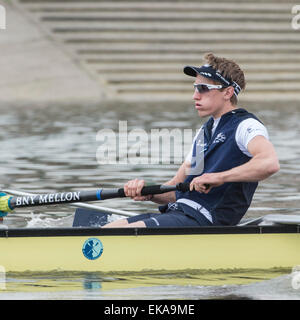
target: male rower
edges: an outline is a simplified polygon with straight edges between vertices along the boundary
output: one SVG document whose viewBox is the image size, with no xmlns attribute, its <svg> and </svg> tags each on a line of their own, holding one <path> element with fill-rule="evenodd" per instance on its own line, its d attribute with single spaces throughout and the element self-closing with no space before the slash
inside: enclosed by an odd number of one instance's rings
<svg viewBox="0 0 300 320">
<path fill-rule="evenodd" d="M 279 162 L 273 146 L 269 139 L 267 130 L 263 124 L 255 115 L 237 107 L 237 97 L 241 90 L 245 89 L 246 84 L 244 74 L 236 62 L 210 54 L 205 55 L 205 63 L 202 67 L 187 66 L 183 69 L 185 74 L 195 78 L 193 99 L 200 118 L 211 116 L 199 131 L 194 140 L 193 145 L 189 154 L 172 179 L 164 184 L 173 185 L 182 182 L 190 182 L 190 192 L 171 192 L 157 195 L 141 196 L 141 190 L 144 185 L 144 180 L 135 179 L 127 182 L 124 187 L 125 194 L 135 200 L 140 201 L 150 200 L 156 203 L 165 205 L 160 207 L 161 213 L 143 214 L 125 219 L 117 220 L 103 227 L 183 227 L 225 225 L 236 225 L 243 217 L 250 205 L 259 181 L 267 178 L 279 170 Z M 203 151 L 203 172 L 195 172 L 193 168 L 194 160 L 201 157 Z M 204 141 L 202 150 L 196 147 L 202 133 Z"/>
</svg>

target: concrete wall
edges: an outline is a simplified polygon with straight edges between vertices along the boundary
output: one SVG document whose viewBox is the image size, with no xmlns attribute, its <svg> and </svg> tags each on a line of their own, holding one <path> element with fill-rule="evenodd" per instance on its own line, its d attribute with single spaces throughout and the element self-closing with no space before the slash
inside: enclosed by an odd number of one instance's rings
<svg viewBox="0 0 300 320">
<path fill-rule="evenodd" d="M 203 53 L 210 51 L 236 60 L 246 72 L 247 86 L 246 92 L 241 94 L 241 101 L 273 101 L 300 100 L 300 30 L 294 30 L 291 25 L 292 17 L 291 9 L 295 3 L 253 0 L 251 2 L 238 0 L 224 1 L 125 1 L 44 0 L 12 0 L 8 15 L 8 29 L 4 32 L 0 30 L 0 44 L 4 57 L 0 63 L 1 69 L 5 71 L 0 83 L 2 92 L 11 100 L 16 96 L 21 100 L 38 98 L 75 100 L 80 99 L 112 99 L 131 101 L 136 100 L 178 100 L 187 101 L 191 99 L 192 91 L 192 80 L 181 72 L 185 64 L 201 64 Z"/>
<path fill-rule="evenodd" d="M 4 106 L 8 104 L 20 105 L 35 104 L 64 103 L 84 103 L 101 101 L 105 92 L 102 89 L 93 78 L 74 61 L 51 39 L 23 12 L 11 2 L 0 1 L 6 10 L 6 29 L 0 31 L 0 104 Z"/>
</svg>

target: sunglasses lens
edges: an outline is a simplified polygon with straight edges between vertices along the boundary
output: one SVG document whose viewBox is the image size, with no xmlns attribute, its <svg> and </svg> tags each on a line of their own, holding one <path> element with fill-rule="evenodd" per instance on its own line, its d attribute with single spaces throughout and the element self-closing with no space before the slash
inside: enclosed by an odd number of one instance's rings
<svg viewBox="0 0 300 320">
<path fill-rule="evenodd" d="M 206 85 L 202 84 L 195 84 L 194 86 L 197 90 L 199 93 L 204 93 L 209 91 L 208 87 Z"/>
</svg>

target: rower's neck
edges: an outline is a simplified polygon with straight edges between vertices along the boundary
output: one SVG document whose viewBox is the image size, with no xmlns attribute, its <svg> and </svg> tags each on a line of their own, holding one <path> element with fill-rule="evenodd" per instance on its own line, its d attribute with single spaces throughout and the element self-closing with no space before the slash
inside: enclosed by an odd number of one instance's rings
<svg viewBox="0 0 300 320">
<path fill-rule="evenodd" d="M 224 108 L 218 112 L 212 115 L 213 119 L 216 120 L 220 119 L 223 115 L 233 110 L 237 109 L 237 106 L 231 104 L 231 103 L 229 104 L 227 105 L 229 106 L 224 106 Z"/>
</svg>

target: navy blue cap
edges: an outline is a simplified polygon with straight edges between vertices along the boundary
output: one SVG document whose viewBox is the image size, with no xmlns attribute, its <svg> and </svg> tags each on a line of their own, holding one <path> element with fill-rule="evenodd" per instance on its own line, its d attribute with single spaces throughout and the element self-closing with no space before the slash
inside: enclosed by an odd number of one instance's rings
<svg viewBox="0 0 300 320">
<path fill-rule="evenodd" d="M 220 82 L 223 86 L 224 87 L 226 87 L 233 86 L 234 90 L 234 95 L 235 93 L 236 97 L 241 90 L 241 87 L 235 82 L 223 76 L 219 70 L 215 70 L 211 65 L 207 64 L 200 67 L 190 66 L 185 66 L 183 70 L 185 74 L 191 76 L 195 77 L 198 75 L 200 75 L 209 79 Z"/>
</svg>

